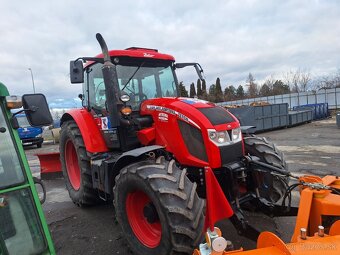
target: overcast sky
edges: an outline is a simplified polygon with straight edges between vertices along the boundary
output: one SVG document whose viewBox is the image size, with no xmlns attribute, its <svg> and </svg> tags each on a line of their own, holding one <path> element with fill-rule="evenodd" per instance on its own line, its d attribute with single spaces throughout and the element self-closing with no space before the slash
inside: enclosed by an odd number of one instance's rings
<svg viewBox="0 0 340 255">
<path fill-rule="evenodd" d="M 93 56 L 101 52 L 94 35 L 98 32 L 102 33 L 110 49 L 121 49 L 133 46 L 156 48 L 162 52 L 172 54 L 178 62 L 196 61 L 200 63 L 204 70 L 208 85 L 215 82 L 216 77 L 220 77 L 222 86 L 244 84 L 248 73 L 252 73 L 257 81 L 261 81 L 270 75 L 280 76 L 283 72 L 299 68 L 308 70 L 315 76 L 331 73 L 340 67 L 340 0 L 306 0 L 268 1 L 264 0 L 206 1 L 140 1 L 136 0 L 114 1 L 110 0 L 94 1 L 17 1 L 1 0 L 0 81 L 8 86 L 11 94 L 31 93 L 33 89 L 29 68 L 33 69 L 36 91 L 46 94 L 52 107 L 61 106 L 69 107 L 75 105 L 73 101 L 81 91 L 81 85 L 77 84 L 71 85 L 69 81 L 69 61 L 80 56 Z"/>
</svg>

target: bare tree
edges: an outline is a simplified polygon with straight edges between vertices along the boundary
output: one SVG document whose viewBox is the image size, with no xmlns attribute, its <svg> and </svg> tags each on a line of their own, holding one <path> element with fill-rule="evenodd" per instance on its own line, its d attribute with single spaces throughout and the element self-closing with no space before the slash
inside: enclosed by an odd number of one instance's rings
<svg viewBox="0 0 340 255">
<path fill-rule="evenodd" d="M 318 78 L 318 80 L 316 82 L 316 89 L 323 89 L 332 88 L 333 86 L 332 81 L 331 81 L 329 76 L 325 75 L 323 76 Z"/>
<path fill-rule="evenodd" d="M 283 74 L 283 79 L 286 85 L 288 85 L 291 89 L 292 92 L 302 92 L 306 91 L 311 81 L 311 74 L 309 71 L 303 70 L 300 68 L 299 68 L 295 70 L 291 70 Z"/>
<path fill-rule="evenodd" d="M 284 83 L 289 86 L 292 91 L 293 86 L 293 82 L 292 80 L 293 74 L 292 70 L 285 72 L 282 74 Z"/>
<path fill-rule="evenodd" d="M 301 91 L 306 92 L 308 88 L 309 84 L 310 83 L 312 79 L 311 78 L 311 73 L 308 71 L 300 71 L 300 74 L 299 87 Z"/>
<path fill-rule="evenodd" d="M 334 84 L 336 88 L 339 88 L 340 86 L 340 68 L 338 68 L 334 76 Z"/>
<path fill-rule="evenodd" d="M 248 86 L 248 93 L 250 98 L 254 98 L 257 97 L 258 93 L 258 88 L 256 82 L 255 84 L 255 79 L 251 73 L 249 73 L 249 74 L 246 81 L 247 82 L 246 86 Z"/>
<path fill-rule="evenodd" d="M 299 69 L 295 71 L 291 71 L 292 75 L 292 81 L 293 89 L 292 87 L 293 92 L 300 92 L 299 85 L 300 78 L 301 72 L 300 74 L 300 69 Z"/>
<path fill-rule="evenodd" d="M 339 88 L 340 86 L 340 68 L 337 68 L 339 69 L 335 72 L 331 74 L 322 76 L 317 79 L 315 83 L 315 89 L 322 89 L 335 88 Z"/>
</svg>

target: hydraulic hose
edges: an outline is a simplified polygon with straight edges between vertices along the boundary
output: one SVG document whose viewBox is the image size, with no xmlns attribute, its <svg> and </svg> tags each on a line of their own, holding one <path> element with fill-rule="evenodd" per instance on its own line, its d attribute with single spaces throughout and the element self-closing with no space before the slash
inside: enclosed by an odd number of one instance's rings
<svg viewBox="0 0 340 255">
<path fill-rule="evenodd" d="M 249 156 L 245 156 L 247 162 L 256 165 L 261 166 L 265 168 L 269 169 L 280 174 L 281 175 L 290 177 L 294 177 L 287 171 L 283 169 L 267 164 L 258 160 L 254 160 L 253 158 Z"/>
</svg>

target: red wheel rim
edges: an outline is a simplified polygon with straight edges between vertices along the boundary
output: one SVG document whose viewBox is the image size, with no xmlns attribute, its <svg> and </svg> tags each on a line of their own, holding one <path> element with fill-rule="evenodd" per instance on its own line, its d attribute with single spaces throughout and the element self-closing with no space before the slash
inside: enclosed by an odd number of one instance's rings
<svg viewBox="0 0 340 255">
<path fill-rule="evenodd" d="M 129 223 L 135 235 L 142 244 L 149 248 L 154 248 L 159 245 L 161 240 L 162 228 L 159 220 L 153 223 L 149 222 L 144 215 L 144 208 L 151 203 L 150 199 L 144 192 L 140 191 L 134 191 L 136 192 L 129 193 L 127 197 L 126 204 L 126 209 Z"/>
<path fill-rule="evenodd" d="M 80 174 L 80 169 L 79 167 L 77 153 L 72 141 L 70 140 L 66 141 L 65 151 L 66 167 L 68 175 L 68 178 L 74 190 L 79 190 L 80 186 L 81 179 Z"/>
</svg>

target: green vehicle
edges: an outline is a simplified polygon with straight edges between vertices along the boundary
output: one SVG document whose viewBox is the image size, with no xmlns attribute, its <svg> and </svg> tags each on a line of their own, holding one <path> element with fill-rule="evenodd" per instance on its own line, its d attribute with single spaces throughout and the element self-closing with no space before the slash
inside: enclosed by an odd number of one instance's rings
<svg viewBox="0 0 340 255">
<path fill-rule="evenodd" d="M 35 186 L 22 145 L 16 130 L 19 126 L 15 116 L 9 110 L 24 107 L 18 112 L 25 112 L 29 121 L 32 126 L 38 126 L 51 124 L 52 120 L 45 97 L 41 94 L 35 94 L 25 95 L 22 97 L 10 96 L 6 87 L 0 82 L 0 255 L 25 254 L 55 254 L 54 247 L 52 241 Z"/>
</svg>

